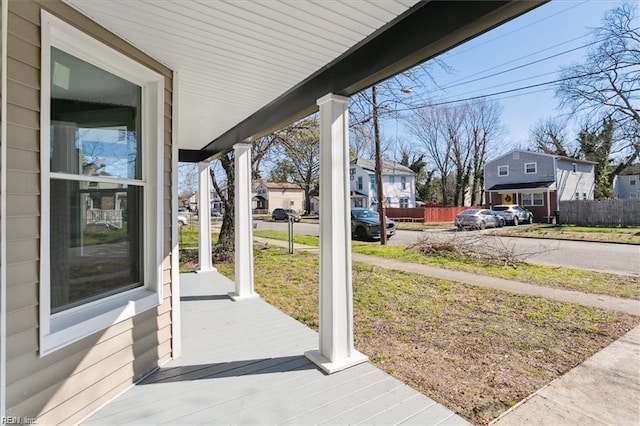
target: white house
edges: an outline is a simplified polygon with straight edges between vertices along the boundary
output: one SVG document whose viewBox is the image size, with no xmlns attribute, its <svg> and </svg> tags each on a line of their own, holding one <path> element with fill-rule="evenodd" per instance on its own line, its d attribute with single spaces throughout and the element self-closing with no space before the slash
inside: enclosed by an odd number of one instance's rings
<svg viewBox="0 0 640 426">
<path fill-rule="evenodd" d="M 387 207 L 411 208 L 416 206 L 415 174 L 411 169 L 396 162 L 387 160 L 383 160 L 382 165 L 382 178 L 383 192 L 386 202 Z M 351 201 L 352 207 L 370 207 L 377 204 L 377 188 L 375 174 L 375 161 L 366 159 L 357 159 L 351 161 L 350 168 L 350 179 Z"/>
<path fill-rule="evenodd" d="M 621 199 L 640 199 L 640 162 L 629 166 L 613 179 L 613 191 L 616 198 Z"/>
</svg>

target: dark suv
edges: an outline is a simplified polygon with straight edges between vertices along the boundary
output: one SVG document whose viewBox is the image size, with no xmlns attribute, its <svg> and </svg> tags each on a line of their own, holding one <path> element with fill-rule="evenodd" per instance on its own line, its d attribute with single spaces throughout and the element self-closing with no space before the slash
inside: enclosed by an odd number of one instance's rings
<svg viewBox="0 0 640 426">
<path fill-rule="evenodd" d="M 276 208 L 272 213 L 272 220 L 276 221 L 279 220 L 287 220 L 291 217 L 293 221 L 298 222 L 300 221 L 300 215 L 291 209 Z"/>
<path fill-rule="evenodd" d="M 380 221 L 378 213 L 369 209 L 361 208 L 351 208 L 351 224 L 352 238 L 357 238 L 362 240 L 377 239 L 381 238 L 380 225 Z M 387 238 L 391 238 L 396 232 L 394 221 L 386 217 L 386 226 Z"/>
</svg>

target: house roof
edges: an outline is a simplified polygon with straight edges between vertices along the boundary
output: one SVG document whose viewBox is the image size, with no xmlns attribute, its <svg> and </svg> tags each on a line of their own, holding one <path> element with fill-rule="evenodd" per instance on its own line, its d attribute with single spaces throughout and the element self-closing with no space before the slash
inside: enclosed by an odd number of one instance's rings
<svg viewBox="0 0 640 426">
<path fill-rule="evenodd" d="M 383 2 L 334 0 L 319 2 L 302 1 L 238 2 L 184 0 L 178 1 L 96 0 L 62 0 L 178 73 L 173 86 L 165 89 L 174 94 L 179 108 L 173 112 L 181 160 L 195 162 L 217 157 L 232 149 L 235 143 L 255 138 L 282 127 L 317 110 L 316 100 L 328 93 L 349 96 L 375 83 L 424 61 L 546 2 L 546 0 L 525 1 L 464 1 L 454 2 L 403 0 L 388 0 Z"/>
<path fill-rule="evenodd" d="M 634 163 L 625 168 L 625 169 L 619 174 L 624 176 L 633 175 L 640 175 L 640 163 Z"/>
<path fill-rule="evenodd" d="M 382 160 L 382 174 L 386 175 L 403 176 L 401 175 L 410 176 L 414 176 L 415 174 L 412 170 L 405 166 L 399 163 L 393 161 L 387 160 Z M 370 172 L 375 172 L 375 160 L 367 159 L 357 159 L 351 161 L 351 165 L 357 165 Z"/>
<path fill-rule="evenodd" d="M 260 183 L 268 189 L 283 189 L 298 190 L 302 190 L 302 188 L 300 185 L 291 183 L 284 183 L 266 182 L 262 182 Z"/>
<path fill-rule="evenodd" d="M 503 184 L 498 184 L 491 187 L 486 190 L 490 191 L 509 190 L 514 190 L 546 188 L 550 187 L 555 181 L 541 181 L 539 182 L 513 183 Z"/>
<path fill-rule="evenodd" d="M 487 164 L 495 161 L 512 154 L 515 152 L 519 152 L 536 155 L 549 157 L 558 159 L 562 159 L 567 161 L 576 163 L 593 164 L 598 164 L 592 161 L 584 160 L 558 155 L 549 154 L 540 152 L 519 149 L 515 149 L 503 154 L 495 157 L 488 161 L 487 160 Z"/>
</svg>

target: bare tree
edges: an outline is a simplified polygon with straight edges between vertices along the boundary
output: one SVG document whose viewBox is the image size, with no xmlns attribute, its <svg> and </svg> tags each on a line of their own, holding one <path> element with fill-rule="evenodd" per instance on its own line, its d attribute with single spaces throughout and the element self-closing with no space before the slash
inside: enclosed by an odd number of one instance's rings
<svg viewBox="0 0 640 426">
<path fill-rule="evenodd" d="M 311 197 L 318 187 L 320 159 L 319 144 L 319 125 L 316 115 L 302 120 L 282 130 L 277 133 L 280 145 L 286 159 L 281 159 L 279 170 L 290 173 L 290 181 L 299 185 L 303 188 L 305 195 L 305 212 L 311 212 Z"/>
<path fill-rule="evenodd" d="M 489 150 L 501 138 L 504 133 L 504 127 L 501 121 L 502 108 L 500 104 L 494 101 L 490 101 L 485 99 L 480 99 L 471 103 L 467 109 L 467 118 L 465 121 L 465 127 L 472 153 L 471 166 L 471 192 L 470 205 L 483 205 L 484 172 L 484 168 Z"/>
<path fill-rule="evenodd" d="M 637 26 L 637 2 L 625 1 L 617 7 L 607 12 L 603 18 L 601 26 L 594 29 L 593 34 L 595 39 L 594 46 L 589 52 L 584 63 L 570 66 L 562 69 L 562 81 L 555 92 L 562 100 L 562 105 L 570 107 L 574 113 L 586 111 L 589 122 L 596 124 L 609 116 L 615 123 L 618 135 L 616 145 L 611 152 L 623 155 L 623 163 L 630 164 L 640 155 L 640 33 Z"/>
<path fill-rule="evenodd" d="M 473 154 L 470 144 L 471 140 L 466 137 L 464 130 L 467 117 L 467 104 L 445 107 L 441 111 L 443 115 L 445 134 L 445 138 L 447 138 L 451 147 L 450 155 L 455 172 L 454 176 L 455 182 L 453 197 L 453 204 L 459 206 L 464 205 L 465 196 L 469 183 L 471 171 L 471 158 Z"/>
<path fill-rule="evenodd" d="M 220 199 L 224 208 L 223 219 L 220 232 L 217 243 L 213 249 L 216 259 L 221 260 L 233 253 L 235 248 L 235 239 L 234 235 L 235 221 L 235 174 L 234 153 L 231 151 L 212 162 L 209 168 L 209 172 L 214 190 Z M 252 177 L 255 178 L 259 173 L 259 166 L 261 162 L 268 154 L 271 149 L 277 144 L 278 138 L 272 135 L 268 135 L 253 142 L 252 157 Z M 208 220 L 209 216 L 209 211 L 208 206 L 199 206 L 201 220 Z M 222 173 L 218 174 L 217 165 L 221 165 Z"/>
<path fill-rule="evenodd" d="M 451 158 L 452 147 L 451 140 L 446 137 L 446 130 L 442 118 L 442 108 L 438 107 L 426 107 L 415 110 L 413 116 L 407 118 L 406 122 L 407 128 L 416 138 L 422 145 L 428 158 L 432 161 L 440 177 L 440 190 L 443 204 L 448 204 L 449 199 L 447 189 L 447 185 L 449 177 L 454 167 Z"/>
<path fill-rule="evenodd" d="M 566 121 L 562 121 L 554 118 L 547 118 L 539 121 L 532 127 L 530 133 L 532 141 L 533 149 L 540 152 L 553 155 L 559 155 L 569 157 L 575 156 L 575 151 L 570 153 L 571 148 L 568 145 L 568 141 L 566 135 Z"/>
</svg>

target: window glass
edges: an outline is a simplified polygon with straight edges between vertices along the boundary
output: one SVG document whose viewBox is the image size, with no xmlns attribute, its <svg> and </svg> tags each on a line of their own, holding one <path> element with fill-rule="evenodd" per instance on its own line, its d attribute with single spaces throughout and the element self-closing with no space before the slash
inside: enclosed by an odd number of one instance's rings
<svg viewBox="0 0 640 426">
<path fill-rule="evenodd" d="M 509 170 L 508 166 L 499 166 L 498 169 L 498 175 L 501 176 L 507 176 L 509 172 Z"/>
<path fill-rule="evenodd" d="M 525 173 L 529 174 L 533 174 L 537 172 L 537 167 L 536 163 L 526 163 L 525 166 Z"/>
<path fill-rule="evenodd" d="M 404 177 L 401 177 L 401 180 L 402 190 L 406 190 L 406 177 L 402 176 Z"/>
<path fill-rule="evenodd" d="M 363 188 L 363 180 L 362 176 L 358 176 L 357 183 L 358 186 L 358 190 L 362 190 Z"/>
<path fill-rule="evenodd" d="M 523 193 L 521 199 L 522 205 L 525 206 L 543 206 L 544 204 L 544 194 L 542 193 Z"/>
<path fill-rule="evenodd" d="M 131 179 L 141 179 L 140 144 L 140 124 L 141 87 L 120 78 L 64 52 L 52 46 L 51 51 L 51 145 L 50 150 L 51 160 L 50 171 L 91 176 L 97 175 Z"/>
<path fill-rule="evenodd" d="M 393 176 L 389 176 L 389 182 L 390 184 L 394 184 L 395 182 L 395 177 Z"/>
<path fill-rule="evenodd" d="M 142 227 L 144 187 L 141 178 L 141 88 L 52 46 L 51 50 L 50 183 L 50 269 L 51 313 L 59 312 L 90 301 L 142 285 L 143 234 Z"/>
</svg>

